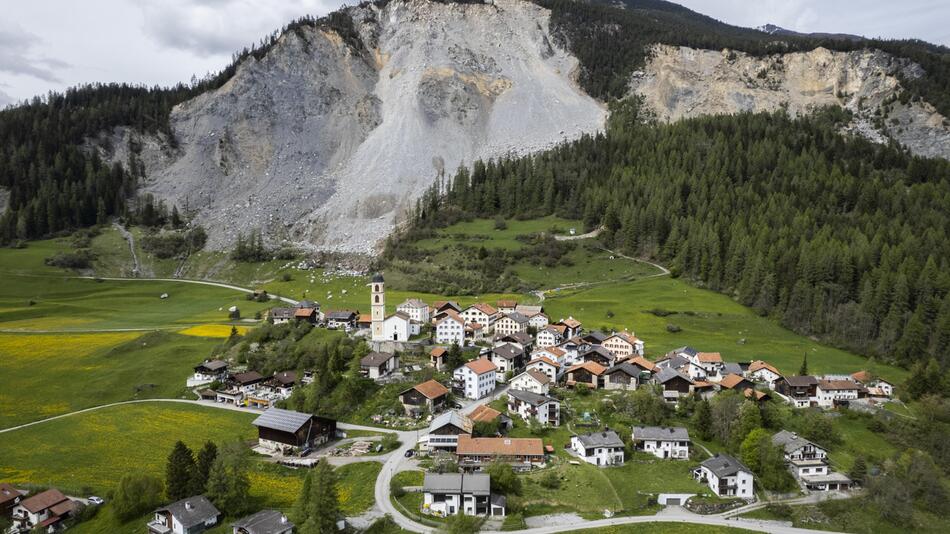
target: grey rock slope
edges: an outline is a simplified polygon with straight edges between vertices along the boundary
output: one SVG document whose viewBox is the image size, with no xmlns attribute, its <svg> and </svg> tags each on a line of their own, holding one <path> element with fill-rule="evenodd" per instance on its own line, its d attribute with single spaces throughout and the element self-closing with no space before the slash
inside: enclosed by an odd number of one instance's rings
<svg viewBox="0 0 950 534">
<path fill-rule="evenodd" d="M 363 44 L 349 47 L 337 33 L 312 27 L 286 33 L 260 61 L 247 60 L 227 84 L 174 108 L 171 122 L 180 147 L 172 151 L 158 142 L 145 142 L 141 157 L 147 175 L 146 190 L 196 214 L 196 221 L 208 228 L 211 248 L 227 248 L 239 234 L 260 229 L 273 241 L 285 239 L 313 249 L 371 254 L 414 200 L 442 174 L 451 174 L 461 164 L 482 158 L 534 151 L 604 128 L 606 109 L 579 89 L 572 79 L 578 61 L 553 43 L 547 10 L 519 0 L 498 0 L 492 5 L 441 4 L 420 0 L 395 0 L 382 7 L 347 8 Z"/>
<path fill-rule="evenodd" d="M 911 78 L 925 75 L 919 66 L 876 50 L 863 50 L 851 52 L 835 52 L 820 48 L 807 52 L 768 56 L 759 58 L 732 51 L 697 50 L 685 47 L 656 46 L 645 69 L 634 73 L 631 82 L 631 91 L 643 97 L 645 103 L 662 120 L 670 121 L 692 116 L 749 111 L 774 111 L 785 105 L 791 114 L 804 114 L 820 106 L 839 105 L 853 111 L 855 119 L 850 129 L 875 141 L 883 141 L 890 137 L 904 144 L 914 153 L 927 156 L 950 157 L 950 123 L 925 102 L 901 103 L 895 100 L 900 91 L 900 76 Z"/>
</svg>

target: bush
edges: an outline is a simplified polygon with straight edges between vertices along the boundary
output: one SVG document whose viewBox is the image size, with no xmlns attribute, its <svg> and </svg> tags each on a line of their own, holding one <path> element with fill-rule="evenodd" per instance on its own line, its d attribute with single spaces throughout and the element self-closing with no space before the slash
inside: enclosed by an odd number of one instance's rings
<svg viewBox="0 0 950 534">
<path fill-rule="evenodd" d="M 285 282 L 289 282 L 293 279 L 291 273 L 287 272 L 286 272 L 281 275 L 281 280 Z"/>
<path fill-rule="evenodd" d="M 668 323 L 666 326 L 666 330 L 670 333 L 677 333 L 681 331 L 683 329 L 677 325 L 672 323 Z"/>
<path fill-rule="evenodd" d="M 497 230 L 505 230 L 509 227 L 508 226 L 506 222 L 501 216 L 495 218 L 494 223 L 494 229 Z"/>
<path fill-rule="evenodd" d="M 540 481 L 540 485 L 545 488 L 550 489 L 557 489 L 560 487 L 561 483 L 560 479 L 554 471 L 550 471 L 543 476 Z"/>
<path fill-rule="evenodd" d="M 122 477 L 114 493 L 112 504 L 114 516 L 122 521 L 127 521 L 140 516 L 151 510 L 161 503 L 162 496 L 164 489 L 161 480 L 153 476 L 139 473 L 129 473 Z"/>
<path fill-rule="evenodd" d="M 96 256 L 88 249 L 80 249 L 73 252 L 59 252 L 44 260 L 45 264 L 51 266 L 70 269 L 83 269 L 90 268 Z"/>
<path fill-rule="evenodd" d="M 790 519 L 793 514 L 793 510 L 791 506 L 787 504 L 781 503 L 769 503 L 765 508 L 767 512 L 776 517 L 786 519 Z"/>
</svg>

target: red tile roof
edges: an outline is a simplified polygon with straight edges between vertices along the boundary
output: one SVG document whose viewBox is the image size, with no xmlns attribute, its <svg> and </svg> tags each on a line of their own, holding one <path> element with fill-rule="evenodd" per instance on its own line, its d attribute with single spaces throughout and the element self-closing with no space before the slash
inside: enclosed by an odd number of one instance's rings
<svg viewBox="0 0 950 534">
<path fill-rule="evenodd" d="M 534 438 L 509 438 L 505 437 L 489 438 L 473 438 L 465 433 L 458 436 L 457 455 L 520 456 L 543 456 L 544 452 L 542 439 Z"/>
<path fill-rule="evenodd" d="M 497 370 L 497 366 L 489 360 L 481 358 L 465 363 L 465 367 L 467 367 L 477 374 L 479 375 L 487 373 L 493 371 Z"/>
<path fill-rule="evenodd" d="M 569 373 L 579 369 L 584 369 L 595 375 L 602 375 L 606 370 L 606 368 L 598 363 L 593 361 L 587 361 L 573 366 L 566 371 Z"/>
<path fill-rule="evenodd" d="M 720 352 L 709 352 L 711 353 L 703 352 L 698 352 L 697 357 L 698 361 L 711 363 L 714 362 L 723 362 Z"/>
<path fill-rule="evenodd" d="M 449 391 L 444 385 L 433 379 L 427 381 L 414 386 L 414 389 L 429 399 L 435 399 L 448 393 Z"/>
</svg>

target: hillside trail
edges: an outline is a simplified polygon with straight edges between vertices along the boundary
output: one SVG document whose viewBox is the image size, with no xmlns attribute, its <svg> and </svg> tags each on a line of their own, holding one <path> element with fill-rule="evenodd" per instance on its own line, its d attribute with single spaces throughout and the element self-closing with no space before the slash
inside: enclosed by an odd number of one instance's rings
<svg viewBox="0 0 950 534">
<path fill-rule="evenodd" d="M 604 247 L 596 247 L 599 249 L 609 253 L 614 256 L 629 260 L 634 262 L 647 264 L 661 271 L 659 273 L 642 277 L 631 276 L 615 279 L 592 282 L 577 282 L 563 285 L 552 288 L 531 291 L 530 293 L 538 299 L 539 303 L 544 301 L 547 293 L 556 293 L 567 290 L 582 289 L 608 284 L 627 281 L 632 282 L 670 275 L 670 270 L 659 264 L 644 259 L 628 256 Z M 557 239 L 564 236 L 556 236 L 556 239 L 563 241 L 593 237 L 600 234 L 601 228 L 580 236 L 571 236 Z"/>
</svg>

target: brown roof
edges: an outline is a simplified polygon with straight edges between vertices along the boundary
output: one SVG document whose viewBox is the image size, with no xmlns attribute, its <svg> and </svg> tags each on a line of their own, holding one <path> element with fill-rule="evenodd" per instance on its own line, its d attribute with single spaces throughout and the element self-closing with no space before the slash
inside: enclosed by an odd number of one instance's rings
<svg viewBox="0 0 950 534">
<path fill-rule="evenodd" d="M 76 502 L 70 500 L 66 500 L 52 506 L 50 509 L 51 513 L 56 516 L 62 516 L 72 512 L 78 508 L 79 504 Z"/>
<path fill-rule="evenodd" d="M 448 319 L 452 319 L 457 322 L 464 325 L 465 322 L 458 313 L 453 310 L 448 310 L 444 312 L 444 316 L 435 323 L 438 324 Z"/>
<path fill-rule="evenodd" d="M 603 374 L 606 370 L 606 368 L 598 363 L 593 361 L 587 361 L 582 363 L 575 365 L 568 369 L 567 372 L 570 373 L 576 370 L 581 369 L 585 369 L 591 373 L 598 376 Z"/>
<path fill-rule="evenodd" d="M 468 416 L 473 422 L 490 422 L 496 420 L 502 413 L 484 404 L 476 407 Z"/>
<path fill-rule="evenodd" d="M 525 371 L 528 375 L 532 377 L 541 384 L 544 385 L 552 382 L 549 376 L 535 369 L 529 369 Z"/>
<path fill-rule="evenodd" d="M 233 375 L 233 380 L 243 385 L 252 383 L 257 382 L 263 380 L 263 376 L 256 371 L 248 371 L 250 372 L 237 373 Z"/>
<path fill-rule="evenodd" d="M 284 385 L 296 383 L 297 377 L 296 372 L 292 371 L 286 371 L 284 372 L 275 373 L 274 377 L 276 381 Z"/>
<path fill-rule="evenodd" d="M 563 336 L 567 328 L 565 325 L 557 324 L 550 324 L 545 328 L 548 329 L 553 329 Z"/>
<path fill-rule="evenodd" d="M 27 509 L 30 513 L 36 513 L 52 507 L 57 504 L 67 500 L 67 497 L 57 489 L 53 488 L 30 497 L 22 501 L 20 505 Z"/>
<path fill-rule="evenodd" d="M 517 456 L 528 455 L 543 456 L 544 452 L 542 439 L 534 438 L 510 438 L 504 437 L 490 438 L 484 437 L 475 439 L 465 433 L 458 436 L 457 455 Z"/>
<path fill-rule="evenodd" d="M 697 352 L 697 358 L 699 362 L 723 362 L 720 352 Z"/>
<path fill-rule="evenodd" d="M 295 310 L 294 315 L 296 317 L 309 317 L 317 311 L 313 308 L 300 308 Z"/>
<path fill-rule="evenodd" d="M 755 390 L 752 388 L 746 388 L 744 392 L 745 397 L 750 399 L 754 396 L 755 400 L 758 401 L 770 396 L 768 393 L 761 391 Z"/>
<path fill-rule="evenodd" d="M 715 386 L 712 383 L 704 381 L 695 381 L 693 384 L 694 389 L 700 389 L 709 388 Z"/>
<path fill-rule="evenodd" d="M 559 321 L 560 324 L 573 328 L 577 328 L 583 324 L 572 317 L 570 317 L 567 319 Z"/>
<path fill-rule="evenodd" d="M 844 390 L 859 389 L 859 385 L 849 380 L 818 380 L 818 387 L 824 390 Z"/>
<path fill-rule="evenodd" d="M 513 300 L 498 300 L 496 303 L 498 308 L 513 308 L 517 306 L 517 301 Z"/>
<path fill-rule="evenodd" d="M 493 315 L 497 313 L 497 309 L 486 303 L 481 302 L 470 305 L 469 308 L 474 308 L 488 315 Z"/>
<path fill-rule="evenodd" d="M 628 343 L 632 345 L 636 343 L 636 342 L 640 340 L 628 332 L 624 331 L 625 332 L 619 332 L 615 333 L 607 338 L 608 339 L 615 337 L 619 338 Z"/>
<path fill-rule="evenodd" d="M 372 321 L 371 314 L 359 314 L 357 320 L 358 323 L 371 323 Z"/>
<path fill-rule="evenodd" d="M 766 369 L 778 375 L 782 374 L 773 366 L 764 361 L 760 360 L 756 360 L 751 363 L 749 367 L 749 372 L 753 372 L 757 371 L 761 369 Z"/>
<path fill-rule="evenodd" d="M 560 364 L 553 360 L 545 356 L 540 356 L 531 360 L 527 365 L 531 366 L 530 365 L 538 362 L 542 362 L 555 367 L 555 368 L 559 368 Z"/>
<path fill-rule="evenodd" d="M 735 387 L 745 380 L 744 377 L 731 373 L 722 378 L 720 382 L 720 386 L 726 388 L 731 389 Z"/>
<path fill-rule="evenodd" d="M 443 347 L 435 347 L 430 350 L 430 355 L 434 357 L 439 357 L 443 355 L 447 352 L 447 349 Z"/>
<path fill-rule="evenodd" d="M 628 360 L 629 363 L 637 365 L 645 369 L 652 371 L 656 371 L 656 365 L 642 357 L 638 356 Z"/>
<path fill-rule="evenodd" d="M 0 505 L 5 505 L 10 502 L 23 495 L 15 488 L 15 487 L 7 483 L 0 483 Z"/>
<path fill-rule="evenodd" d="M 431 379 L 412 387 L 417 391 L 429 399 L 435 399 L 448 393 L 449 391 L 444 385 L 433 379 Z"/>
<path fill-rule="evenodd" d="M 488 359 L 479 358 L 475 360 L 470 361 L 465 364 L 465 367 L 467 367 L 479 375 L 489 372 L 497 370 L 497 366 Z"/>
<path fill-rule="evenodd" d="M 852 373 L 851 377 L 857 381 L 863 383 L 867 383 L 873 379 L 871 373 L 865 370 Z"/>
</svg>

